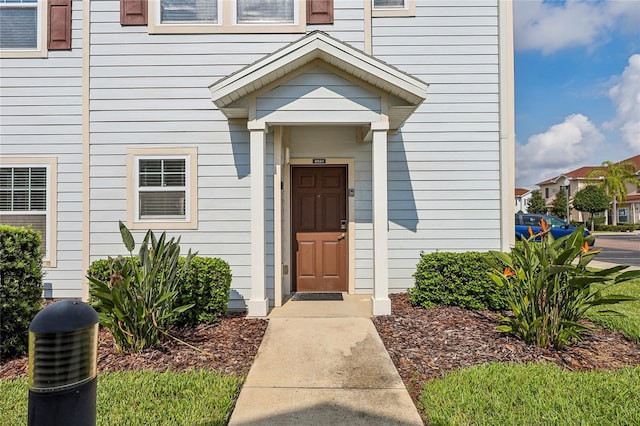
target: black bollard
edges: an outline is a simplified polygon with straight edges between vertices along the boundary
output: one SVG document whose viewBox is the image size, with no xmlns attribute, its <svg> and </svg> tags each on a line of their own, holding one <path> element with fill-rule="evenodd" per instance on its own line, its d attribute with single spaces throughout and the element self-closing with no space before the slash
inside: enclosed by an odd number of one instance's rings
<svg viewBox="0 0 640 426">
<path fill-rule="evenodd" d="M 29 377 L 28 426 L 51 426 L 55 425 L 76 426 L 94 426 L 96 421 L 97 348 L 98 330 L 98 316 L 95 310 L 87 303 L 71 300 L 64 300 L 49 305 L 36 315 L 29 327 Z"/>
</svg>

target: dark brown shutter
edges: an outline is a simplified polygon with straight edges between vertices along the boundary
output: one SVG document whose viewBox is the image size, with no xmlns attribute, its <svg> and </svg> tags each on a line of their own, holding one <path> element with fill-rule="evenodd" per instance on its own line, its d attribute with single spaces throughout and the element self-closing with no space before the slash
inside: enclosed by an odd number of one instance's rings
<svg viewBox="0 0 640 426">
<path fill-rule="evenodd" d="M 334 12 L 333 7 L 333 0 L 307 0 L 307 7 L 306 11 L 307 15 L 307 24 L 332 24 Z"/>
<path fill-rule="evenodd" d="M 120 0 L 120 21 L 121 25 L 147 25 L 147 6 L 148 0 Z"/>
<path fill-rule="evenodd" d="M 71 50 L 71 31 L 72 9 L 72 0 L 48 0 L 48 50 Z"/>
</svg>

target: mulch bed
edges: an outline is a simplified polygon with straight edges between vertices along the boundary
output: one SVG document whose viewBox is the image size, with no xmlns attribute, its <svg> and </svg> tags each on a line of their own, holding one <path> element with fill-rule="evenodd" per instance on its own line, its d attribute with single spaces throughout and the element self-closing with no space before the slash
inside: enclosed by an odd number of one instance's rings
<svg viewBox="0 0 640 426">
<path fill-rule="evenodd" d="M 230 314 L 216 324 L 202 324 L 198 326 L 172 330 L 171 334 L 207 353 L 199 352 L 172 339 L 167 339 L 157 346 L 137 354 L 119 354 L 114 351 L 113 338 L 108 330 L 102 328 L 99 333 L 98 352 L 98 371 L 154 370 L 159 371 L 171 370 L 180 371 L 197 368 L 212 370 L 217 370 L 242 376 L 246 376 L 256 355 L 268 322 L 260 319 L 247 319 L 244 314 Z M 26 377 L 28 360 L 27 356 L 0 362 L 0 379 L 8 379 Z"/>
<path fill-rule="evenodd" d="M 640 345 L 627 339 L 623 335 L 601 328 L 583 335 L 583 341 L 562 349 L 542 348 L 527 345 L 513 336 L 495 329 L 499 322 L 498 316 L 490 311 L 475 311 L 452 307 L 439 307 L 428 309 L 412 306 L 406 293 L 390 295 L 392 306 L 392 316 L 375 317 L 373 321 L 396 367 L 415 402 L 424 382 L 441 377 L 447 372 L 460 368 L 493 362 L 551 362 L 572 370 L 615 369 L 633 365 L 640 365 Z"/>
<path fill-rule="evenodd" d="M 374 323 L 412 397 L 416 401 L 422 384 L 458 368 L 493 362 L 551 362 L 571 370 L 614 369 L 632 365 L 640 365 L 640 346 L 617 333 L 602 329 L 585 333 L 583 341 L 561 350 L 546 349 L 529 346 L 512 336 L 496 330 L 499 320 L 495 313 L 488 311 L 474 311 L 451 307 L 427 309 L 411 306 L 407 293 L 391 295 L 393 315 L 373 318 Z M 108 331 L 102 329 L 99 336 L 98 371 L 118 371 L 140 369 L 163 371 L 167 369 L 182 371 L 193 368 L 218 370 L 243 376 L 247 374 L 254 359 L 267 326 L 267 320 L 247 319 L 244 314 L 230 314 L 218 323 L 173 330 L 174 335 L 207 352 L 203 354 L 173 340 L 167 340 L 156 347 L 137 354 L 117 354 L 113 347 L 113 339 Z M 0 379 L 25 377 L 27 373 L 27 356 L 11 360 L 0 360 Z"/>
</svg>

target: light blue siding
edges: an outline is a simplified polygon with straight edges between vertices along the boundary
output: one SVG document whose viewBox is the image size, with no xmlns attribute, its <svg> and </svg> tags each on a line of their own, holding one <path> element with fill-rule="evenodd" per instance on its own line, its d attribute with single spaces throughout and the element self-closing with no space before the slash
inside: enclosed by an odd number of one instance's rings
<svg viewBox="0 0 640 426">
<path fill-rule="evenodd" d="M 182 246 L 205 256 L 221 257 L 230 263 L 233 273 L 231 308 L 242 308 L 251 295 L 251 236 L 249 134 L 245 124 L 227 120 L 211 101 L 210 85 L 300 38 L 304 34 L 149 34 L 146 26 L 120 26 L 119 0 L 73 1 L 73 51 L 50 52 L 47 59 L 1 59 L 2 156 L 56 156 L 58 161 L 58 267 L 47 271 L 45 281 L 53 283 L 54 297 L 79 297 L 82 293 L 82 238 L 89 239 L 91 261 L 125 253 L 117 228 L 118 219 L 125 221 L 134 202 L 127 192 L 127 152 L 133 148 L 197 148 L 198 230 L 169 231 L 170 236 L 182 236 Z M 417 0 L 416 17 L 372 17 L 371 54 L 396 68 L 429 83 L 427 99 L 398 131 L 388 135 L 389 290 L 402 291 L 414 284 L 412 276 L 421 251 L 500 249 L 500 118 L 498 10 L 497 0 Z M 356 293 L 373 292 L 373 257 L 371 143 L 358 143 L 355 126 L 301 126 L 290 128 L 290 158 L 345 157 L 355 161 L 355 265 Z M 257 96 L 257 119 L 274 114 L 339 116 L 344 111 L 361 112 L 363 117 L 385 112 L 384 100 L 378 93 L 324 67 L 314 67 Z M 307 26 L 308 31 L 319 30 L 358 49 L 364 50 L 365 13 L 363 0 L 335 1 L 335 24 Z M 83 206 L 82 75 L 82 7 L 90 7 L 89 116 L 89 166 L 90 206 Z M 273 130 L 267 135 L 266 177 L 267 263 L 268 297 L 274 299 L 274 243 Z M 81 235 L 84 208 L 89 218 L 89 235 Z M 134 232 L 139 242 L 144 231 Z"/>
<path fill-rule="evenodd" d="M 55 157 L 57 164 L 57 176 L 51 176 L 57 183 L 57 220 L 57 235 L 51 235 L 57 240 L 56 268 L 44 267 L 45 288 L 54 290 L 49 296 L 78 298 L 82 296 L 82 147 L 82 18 L 84 2 L 75 0 L 72 6 L 72 51 L 50 51 L 47 58 L 0 58 L 0 159 L 12 157 Z"/>
</svg>

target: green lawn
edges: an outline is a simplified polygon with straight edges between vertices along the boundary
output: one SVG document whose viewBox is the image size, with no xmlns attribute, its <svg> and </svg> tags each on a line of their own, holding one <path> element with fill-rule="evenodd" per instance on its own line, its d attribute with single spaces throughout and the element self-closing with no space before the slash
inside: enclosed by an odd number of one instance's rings
<svg viewBox="0 0 640 426">
<path fill-rule="evenodd" d="M 551 364 L 515 364 L 494 364 L 462 369 L 447 375 L 443 379 L 430 382 L 424 386 L 420 401 L 426 416 L 434 426 L 441 425 L 623 425 L 640 424 L 640 366 L 616 371 L 571 372 Z M 620 332 L 640 343 L 640 300 L 633 302 L 626 302 L 609 307 L 625 315 L 621 317 L 599 313 L 596 307 L 588 313 L 588 319 Z M 640 278 L 604 289 L 604 294 L 624 294 L 640 298 Z"/>
<path fill-rule="evenodd" d="M 640 366 L 611 372 L 600 371 L 582 372 L 572 372 L 550 364 L 523 364 L 515 365 L 498 363 L 458 370 L 442 378 L 426 384 L 420 398 L 425 413 L 432 425 L 557 425 L 640 425 Z"/>
<path fill-rule="evenodd" d="M 109 373 L 100 374 L 98 378 L 97 393 L 97 424 L 113 426 L 122 425 L 130 426 L 143 425 L 225 425 L 232 411 L 243 380 L 234 376 L 226 376 L 216 372 L 198 370 L 183 373 L 167 372 L 161 373 L 144 371 Z M 12 381 L 0 380 L 0 423 L 4 425 L 27 424 L 28 393 L 26 379 Z"/>
<path fill-rule="evenodd" d="M 620 331 L 629 338 L 640 343 L 640 278 L 613 286 L 608 288 L 603 291 L 604 294 L 622 294 L 637 297 L 639 300 L 634 302 L 624 302 L 613 306 L 609 308 L 624 314 L 624 317 L 608 315 L 599 313 L 597 308 L 594 308 L 586 314 L 590 320 L 609 328 Z"/>
</svg>

